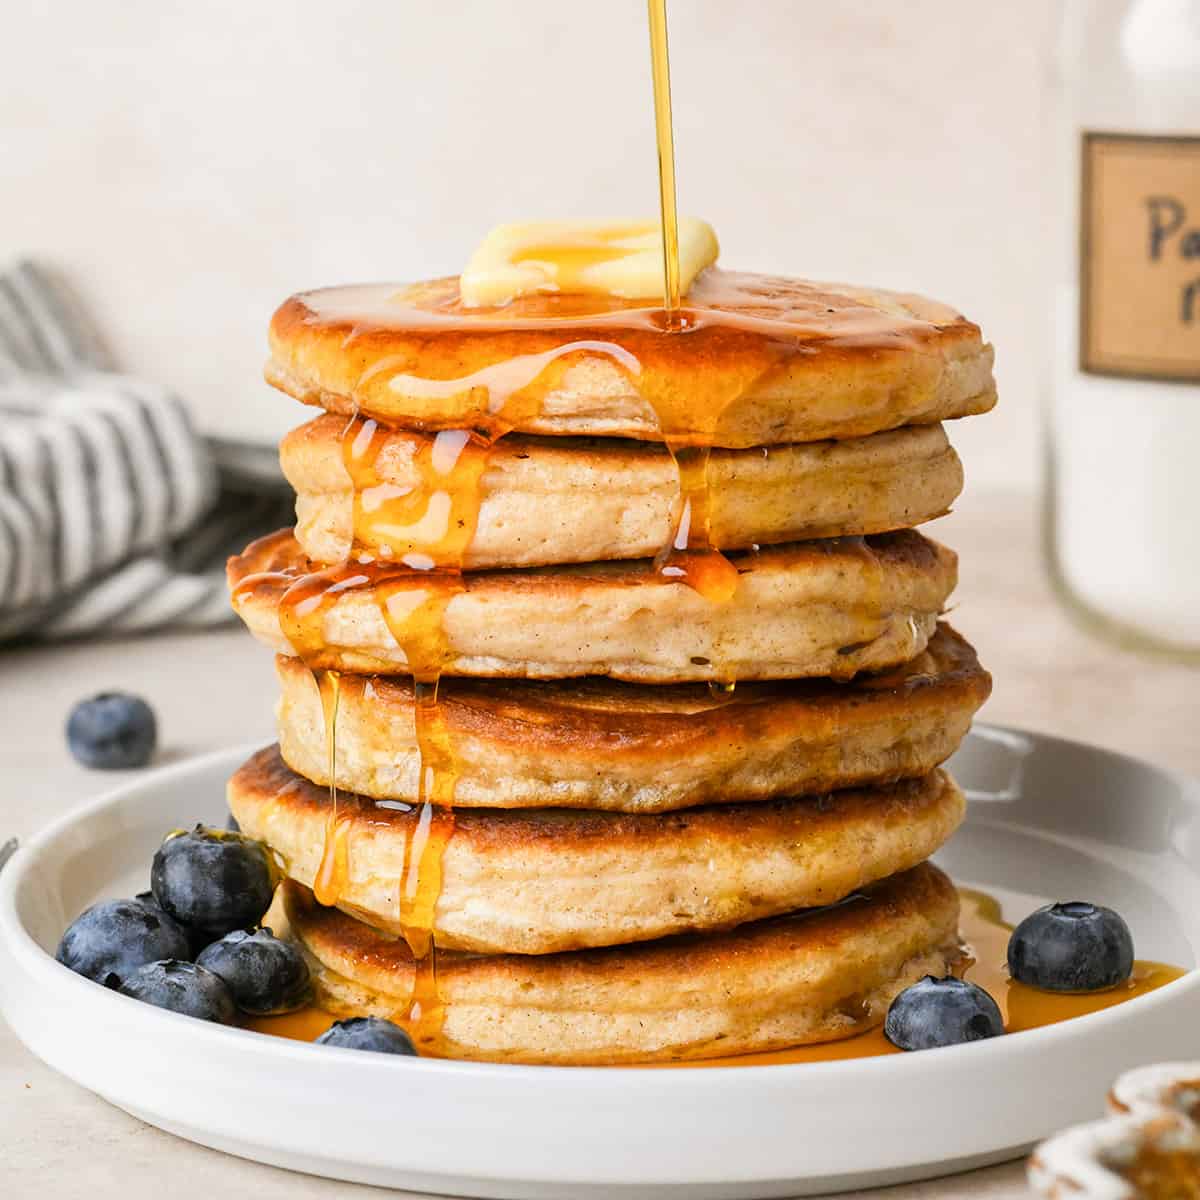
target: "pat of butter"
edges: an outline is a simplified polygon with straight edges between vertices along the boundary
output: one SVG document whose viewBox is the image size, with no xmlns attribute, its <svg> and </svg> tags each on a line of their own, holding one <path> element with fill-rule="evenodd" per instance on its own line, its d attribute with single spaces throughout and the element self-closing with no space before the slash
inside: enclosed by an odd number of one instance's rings
<svg viewBox="0 0 1200 1200">
<path fill-rule="evenodd" d="M 504 305 L 521 296 L 548 293 L 600 294 L 629 299 L 660 300 L 663 294 L 663 242 L 658 221 L 590 222 L 563 220 L 502 225 L 493 229 L 476 250 L 459 280 L 462 303 L 472 307 Z M 697 275 L 717 260 L 719 248 L 715 232 L 705 221 L 684 217 L 678 223 L 680 291 L 684 295 Z"/>
</svg>

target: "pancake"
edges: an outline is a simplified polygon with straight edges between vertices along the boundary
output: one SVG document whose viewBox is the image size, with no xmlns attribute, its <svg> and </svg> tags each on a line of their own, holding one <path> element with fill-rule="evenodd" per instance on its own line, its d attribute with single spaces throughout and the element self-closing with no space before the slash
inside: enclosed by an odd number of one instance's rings
<svg viewBox="0 0 1200 1200">
<path fill-rule="evenodd" d="M 500 309 L 467 309 L 459 299 L 457 278 L 410 286 L 391 284 L 323 289 L 295 296 L 283 304 L 271 321 L 267 381 L 305 403 L 417 429 L 475 428 L 486 431 L 632 438 L 737 448 L 855 437 L 987 411 L 996 403 L 991 347 L 983 342 L 979 328 L 948 307 L 914 295 L 713 269 L 700 273 L 683 302 L 684 332 L 665 336 L 659 309 L 644 302 L 568 294 L 522 297 Z"/>
<path fill-rule="evenodd" d="M 445 680 L 439 689 L 439 712 L 455 757 L 454 805 L 461 807 L 558 807 L 652 813 L 705 804 L 734 803 L 896 781 L 926 774 L 956 751 L 992 684 L 967 641 L 942 623 L 921 656 L 893 671 L 842 683 L 814 680 L 739 685 L 732 693 L 713 693 L 704 684 L 646 687 L 598 679 L 546 682 Z M 406 677 L 342 675 L 338 688 L 337 787 L 381 799 L 417 800 L 418 762 L 411 681 Z M 329 784 L 323 707 L 313 673 L 292 656 L 275 659 L 282 692 L 277 714 L 281 755 L 292 769 L 321 785 Z"/>
<path fill-rule="evenodd" d="M 399 630 L 409 645 L 428 657 L 430 636 L 444 638 L 437 664 L 445 675 L 556 678 L 595 675 L 649 683 L 852 676 L 863 670 L 882 670 L 904 663 L 923 651 L 956 579 L 956 555 L 911 530 L 868 538 L 796 543 L 732 557 L 738 573 L 737 590 L 727 603 L 713 603 L 681 581 L 666 579 L 647 561 L 470 573 L 446 595 L 445 609 L 432 624 L 425 605 L 416 621 Z M 257 541 L 227 564 L 234 607 L 256 638 L 280 653 L 302 652 L 307 665 L 356 672 L 407 673 L 410 661 L 388 624 L 398 601 L 385 569 L 349 566 L 303 584 L 303 602 L 290 607 L 283 595 L 313 568 L 288 530 Z M 446 581 L 418 575 L 399 582 L 404 603 L 429 599 Z M 286 613 L 304 616 L 304 646 L 293 646 L 281 628 L 281 601 Z"/>
<path fill-rule="evenodd" d="M 672 539 L 679 486 L 677 469 L 663 446 L 627 440 L 540 438 L 511 435 L 492 445 L 478 485 L 478 516 L 460 565 L 470 569 L 652 557 Z M 712 453 L 708 467 L 710 544 L 725 549 L 825 537 L 876 533 L 911 527 L 944 514 L 962 489 L 962 466 L 940 426 L 934 425 L 850 440 Z M 382 560 L 396 560 L 424 543 L 388 541 L 375 530 L 370 516 L 355 523 L 355 507 L 376 502 L 378 494 L 412 495 L 426 484 L 416 456 L 430 447 L 427 435 L 392 431 L 381 435 L 367 488 L 355 491 L 345 459 L 364 423 L 326 414 L 285 436 L 279 453 L 283 471 L 297 492 L 297 542 L 313 560 L 335 564 L 350 556 L 353 542 Z"/>
<path fill-rule="evenodd" d="M 949 776 L 940 772 L 878 789 L 847 790 L 827 796 L 700 808 L 672 814 L 615 814 L 552 809 L 459 811 L 441 858 L 441 888 L 432 922 L 437 946 L 481 953 L 540 954 L 642 941 L 677 933 L 720 929 L 805 907 L 835 903 L 865 885 L 920 863 L 940 848 L 963 818 L 965 800 Z M 327 792 L 289 771 L 273 746 L 253 756 L 228 783 L 229 807 L 245 833 L 266 843 L 279 855 L 290 878 L 312 887 L 319 869 L 332 809 Z M 337 906 L 372 926 L 398 935 L 400 886 L 408 843 L 425 835 L 419 808 L 338 795 L 337 820 L 347 857 L 334 885 Z"/>
<path fill-rule="evenodd" d="M 524 1063 L 597 1064 L 665 1061 L 725 1056 L 833 1040 L 879 1025 L 896 993 L 928 973 L 942 977 L 961 956 L 957 935 L 958 897 L 948 878 L 927 863 L 866 890 L 862 896 L 837 907 L 757 922 L 728 932 L 541 957 L 438 955 L 438 988 L 446 1010 L 441 1035 L 428 1050 L 445 1057 Z M 405 942 L 379 934 L 335 909 L 319 907 L 305 887 L 286 881 L 266 922 L 303 948 L 313 973 L 317 1004 L 339 1016 L 375 1015 L 403 1020 L 413 989 L 413 962 Z"/>
</svg>

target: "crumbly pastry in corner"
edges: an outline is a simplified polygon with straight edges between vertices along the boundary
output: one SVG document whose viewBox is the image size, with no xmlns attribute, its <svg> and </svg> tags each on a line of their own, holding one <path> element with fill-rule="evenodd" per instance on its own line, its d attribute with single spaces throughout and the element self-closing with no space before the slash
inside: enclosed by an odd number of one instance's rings
<svg viewBox="0 0 1200 1200">
<path fill-rule="evenodd" d="M 1119 1078 L 1109 1095 L 1110 1118 L 1068 1129 L 1041 1144 L 1030 1159 L 1028 1174 L 1033 1190 L 1049 1200 L 1198 1200 L 1200 1190 L 1200 1062 L 1157 1064 L 1132 1070 Z"/>
</svg>

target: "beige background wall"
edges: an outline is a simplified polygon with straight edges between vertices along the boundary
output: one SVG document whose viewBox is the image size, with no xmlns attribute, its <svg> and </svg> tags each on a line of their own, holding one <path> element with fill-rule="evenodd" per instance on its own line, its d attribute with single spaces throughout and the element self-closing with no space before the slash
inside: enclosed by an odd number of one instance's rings
<svg viewBox="0 0 1200 1200">
<path fill-rule="evenodd" d="M 408 0 L 122 1 L 60 0 L 59 4 L 11 6 L 0 46 L 0 257 L 33 252 L 74 277 L 129 368 L 174 383 L 191 401 L 206 429 L 269 439 L 299 420 L 299 410 L 259 383 L 265 322 L 288 292 L 319 283 L 454 272 L 491 223 L 537 215 L 651 215 L 657 202 L 644 5 L 640 0 L 466 0 L 437 4 Z M 1055 6 L 1042 0 L 837 0 L 672 0 L 670 10 L 681 206 L 716 225 L 727 264 L 920 289 L 952 302 L 982 323 L 997 346 L 1003 408 L 995 418 L 954 430 L 974 483 L 1035 482 L 1037 391 L 1046 303 L 1042 281 L 1048 66 Z"/>
</svg>

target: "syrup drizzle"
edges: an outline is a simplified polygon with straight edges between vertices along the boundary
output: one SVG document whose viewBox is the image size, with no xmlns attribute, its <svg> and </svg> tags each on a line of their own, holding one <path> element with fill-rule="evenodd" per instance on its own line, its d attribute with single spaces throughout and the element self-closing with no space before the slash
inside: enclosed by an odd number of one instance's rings
<svg viewBox="0 0 1200 1200">
<path fill-rule="evenodd" d="M 733 598 L 739 581 L 737 569 L 710 541 L 710 492 L 708 478 L 711 447 L 683 446 L 669 440 L 666 444 L 678 471 L 679 485 L 674 534 L 671 541 L 656 558 L 656 567 L 664 578 L 685 583 L 714 604 L 725 604 Z"/>
<path fill-rule="evenodd" d="M 403 565 L 415 571 L 460 567 L 475 532 L 481 500 L 481 478 L 486 467 L 489 445 L 476 435 L 464 430 L 445 430 L 412 444 L 416 485 L 406 488 L 389 481 L 380 471 L 379 458 L 387 444 L 388 430 L 372 419 L 355 417 L 347 423 L 341 439 L 342 459 L 353 488 L 353 535 L 350 556 L 361 561 L 382 560 Z"/>
<path fill-rule="evenodd" d="M 342 437 L 343 462 L 354 488 L 354 526 L 350 560 L 339 566 L 303 573 L 291 583 L 280 600 L 280 627 L 299 657 L 313 668 L 329 655 L 325 615 L 340 593 L 370 588 L 388 630 L 403 653 L 413 681 L 415 734 L 418 750 L 418 821 L 408 842 L 397 890 L 398 920 L 416 961 L 415 983 L 405 1023 L 422 1050 L 436 1050 L 444 1010 L 438 992 L 434 924 L 441 887 L 441 859 L 454 831 L 453 798 L 458 775 L 452 742 L 437 701 L 440 676 L 454 655 L 445 628 L 446 609 L 463 588 L 461 559 L 473 536 L 488 445 L 468 431 L 445 431 L 416 445 L 413 465 L 418 483 L 410 488 L 396 488 L 379 470 L 379 459 L 388 439 L 376 421 L 355 418 L 348 422 Z M 321 904 L 335 905 L 344 893 L 350 867 L 351 823 L 339 810 L 336 777 L 338 673 L 328 668 L 316 677 L 322 699 L 329 759 L 330 807 L 320 865 L 314 880 L 314 894 Z"/>
<path fill-rule="evenodd" d="M 337 750 L 337 721 L 340 704 L 340 673 L 334 669 L 321 672 L 311 672 L 321 698 L 328 762 L 329 809 L 321 858 L 314 880 L 313 891 L 319 903 L 326 905 L 336 905 L 343 892 L 349 869 L 348 863 L 350 824 L 339 812 L 336 778 Z"/>
<path fill-rule="evenodd" d="M 431 572 L 419 580 L 393 578 L 383 585 L 381 608 L 391 634 L 404 651 L 413 679 L 415 735 L 418 749 L 418 821 L 407 842 L 398 892 L 398 920 L 415 959 L 414 988 L 403 1021 L 419 1047 L 436 1048 L 445 1015 L 437 983 L 437 951 L 433 933 L 437 904 L 442 888 L 442 859 L 456 826 L 453 801 L 458 772 L 453 745 L 438 697 L 441 673 L 452 656 L 443 620 L 450 601 L 464 588 L 460 570 Z"/>
</svg>

